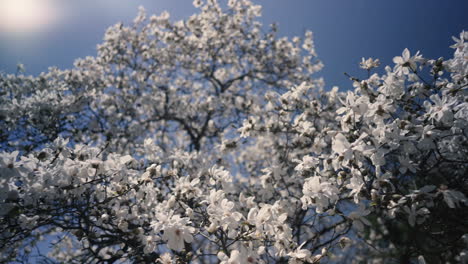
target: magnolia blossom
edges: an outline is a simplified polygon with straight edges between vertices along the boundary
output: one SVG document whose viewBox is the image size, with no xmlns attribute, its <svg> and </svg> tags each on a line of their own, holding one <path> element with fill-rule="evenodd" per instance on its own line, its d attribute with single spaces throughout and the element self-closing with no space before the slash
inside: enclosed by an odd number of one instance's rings
<svg viewBox="0 0 468 264">
<path fill-rule="evenodd" d="M 316 74 L 323 66 L 316 56 L 312 33 L 307 30 L 303 37 L 282 38 L 275 24 L 265 28 L 260 22 L 261 7 L 248 0 L 231 0 L 226 4 L 208 0 L 193 2 L 198 12 L 184 20 L 171 21 L 169 13 L 148 16 L 142 7 L 132 24 L 117 24 L 107 30 L 95 56 L 78 59 L 72 69 L 51 68 L 37 77 L 0 73 L 0 223 L 0 262 L 95 263 L 356 263 L 366 262 L 383 263 L 397 259 L 405 263 L 416 262 L 457 263 L 466 260 L 466 221 L 468 217 L 466 179 L 468 168 L 468 132 L 467 75 L 468 34 L 463 31 L 455 41 L 453 58 L 428 60 L 419 53 L 411 55 L 407 48 L 394 59 L 395 66 L 377 69 L 378 59 L 362 59 L 361 67 L 368 70 L 367 77 L 355 76 L 347 87 L 329 89 Z"/>
<path fill-rule="evenodd" d="M 298 264 L 312 261 L 311 253 L 310 251 L 306 249 L 302 249 L 302 246 L 306 243 L 302 243 L 294 252 L 292 252 L 287 255 L 291 257 L 288 263 L 291 264 Z"/>
<path fill-rule="evenodd" d="M 319 176 L 315 176 L 308 179 L 305 183 L 303 189 L 303 196 L 301 200 L 303 204 L 303 208 L 307 208 L 308 205 L 312 205 L 316 206 L 316 211 L 319 213 L 323 212 L 323 209 L 327 207 L 338 199 L 338 189 L 332 183 L 328 182 L 323 182 Z"/>
<path fill-rule="evenodd" d="M 407 48 L 403 51 L 402 56 L 397 56 L 393 58 L 393 62 L 397 65 L 395 70 L 397 73 L 401 73 L 407 75 L 412 71 L 416 71 L 417 69 L 416 62 L 417 62 L 421 61 L 422 57 L 423 56 L 419 55 L 419 51 L 413 56 L 410 55 L 410 52 Z"/>
<path fill-rule="evenodd" d="M 170 223 L 166 223 L 166 226 L 164 226 L 164 231 L 162 239 L 166 241 L 169 248 L 178 251 L 184 250 L 184 242 L 189 243 L 193 242 L 193 238 L 192 234 L 195 230 L 195 228 L 186 225 L 190 223 L 186 218 L 181 218 L 177 215 L 172 218 Z"/>
<path fill-rule="evenodd" d="M 349 181 L 349 183 L 345 187 L 351 190 L 350 195 L 351 196 L 355 197 L 354 198 L 355 203 L 358 203 L 359 199 L 359 194 L 361 190 L 364 186 L 365 184 L 363 180 L 363 176 L 359 174 L 361 173 L 355 172 L 355 173 Z"/>
<path fill-rule="evenodd" d="M 217 255 L 220 260 L 221 260 L 221 264 L 244 264 L 262 263 L 258 261 L 258 255 L 250 249 L 246 249 L 245 247 L 241 247 L 240 251 L 236 249 L 231 251 L 229 257 L 224 254 L 223 252 L 219 252 Z"/>
<path fill-rule="evenodd" d="M 159 259 L 157 259 L 158 263 L 165 264 L 172 264 L 174 263 L 173 259 L 169 253 L 164 253 L 164 255 L 163 253 Z"/>
<path fill-rule="evenodd" d="M 319 161 L 318 159 L 308 155 L 306 157 L 305 155 L 302 161 L 298 161 L 299 163 L 295 168 L 295 170 L 301 171 L 306 170 L 313 168 L 318 165 Z"/>
<path fill-rule="evenodd" d="M 429 118 L 435 121 L 443 123 L 450 126 L 453 121 L 454 115 L 452 111 L 452 107 L 456 104 L 456 99 L 452 98 L 447 95 L 442 98 L 437 94 L 430 96 L 430 98 L 435 104 L 431 104 L 428 100 L 424 104 L 425 108 L 426 107 Z"/>
<path fill-rule="evenodd" d="M 379 66 L 380 64 L 380 63 L 379 59 L 368 58 L 367 60 L 363 57 L 361 62 L 360 63 L 360 68 L 367 70 L 370 70 Z"/>
<path fill-rule="evenodd" d="M 351 145 L 347 139 L 345 138 L 343 134 L 339 133 L 335 136 L 333 143 L 332 148 L 333 151 L 337 153 L 341 156 L 343 157 L 344 161 L 347 161 L 351 159 L 353 152 Z"/>
</svg>

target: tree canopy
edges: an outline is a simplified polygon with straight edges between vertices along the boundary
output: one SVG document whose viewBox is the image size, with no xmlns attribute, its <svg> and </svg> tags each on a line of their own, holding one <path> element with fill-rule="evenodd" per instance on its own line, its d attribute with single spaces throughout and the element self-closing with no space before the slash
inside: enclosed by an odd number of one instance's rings
<svg viewBox="0 0 468 264">
<path fill-rule="evenodd" d="M 247 0 L 230 0 L 225 6 L 211 0 L 204 3 L 194 0 L 199 12 L 184 20 L 172 22 L 167 12 L 147 17 L 143 8 L 131 25 L 118 24 L 108 29 L 95 57 L 80 58 L 69 71 L 52 68 L 36 77 L 24 75 L 21 67 L 16 74 L 0 74 L 0 261 L 25 263 L 33 259 L 47 263 L 417 263 L 468 262 L 468 32 L 463 32 L 455 40 L 453 59 L 429 59 L 406 49 L 381 71 L 379 59 L 362 59 L 363 78 L 350 76 L 350 90 L 326 89 L 322 80 L 314 75 L 323 67 L 316 55 L 311 32 L 291 39 L 277 36 L 277 26 L 264 27 L 258 20 L 262 8 Z"/>
</svg>

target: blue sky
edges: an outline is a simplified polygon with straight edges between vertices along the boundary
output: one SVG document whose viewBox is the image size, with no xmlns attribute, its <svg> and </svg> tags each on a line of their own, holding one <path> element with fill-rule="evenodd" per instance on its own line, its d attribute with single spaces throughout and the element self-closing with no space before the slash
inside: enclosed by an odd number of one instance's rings
<svg viewBox="0 0 468 264">
<path fill-rule="evenodd" d="M 393 57 L 400 54 L 404 48 L 409 48 L 412 53 L 419 49 L 427 58 L 450 57 L 453 51 L 447 46 L 452 44 L 451 36 L 457 36 L 463 30 L 468 30 L 468 1 L 462 0 L 332 0 L 257 0 L 263 7 L 263 15 L 260 19 L 265 25 L 274 22 L 278 22 L 281 35 L 289 36 L 302 35 L 307 29 L 314 32 L 316 48 L 320 59 L 324 62 L 325 68 L 316 75 L 324 77 L 327 87 L 337 85 L 346 90 L 352 86 L 342 72 L 347 72 L 358 77 L 366 74 L 357 67 L 361 57 L 370 57 L 379 58 L 384 65 L 390 64 Z M 0 71 L 11 73 L 15 72 L 17 63 L 21 61 L 26 67 L 26 73 L 36 75 L 51 66 L 62 68 L 70 68 L 76 58 L 97 54 L 94 47 L 101 42 L 106 28 L 120 21 L 130 23 L 136 15 L 138 6 L 144 6 L 149 14 L 160 13 L 165 10 L 170 12 L 172 19 L 184 19 L 197 10 L 191 6 L 192 0 L 89 0 L 71 1 L 49 0 L 0 0 L 0 17 L 9 17 L 0 20 Z"/>
</svg>

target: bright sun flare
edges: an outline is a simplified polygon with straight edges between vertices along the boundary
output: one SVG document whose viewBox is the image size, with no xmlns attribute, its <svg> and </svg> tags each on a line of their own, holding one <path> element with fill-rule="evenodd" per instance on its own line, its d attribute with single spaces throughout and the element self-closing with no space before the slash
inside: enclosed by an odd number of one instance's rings
<svg viewBox="0 0 468 264">
<path fill-rule="evenodd" d="M 57 19 L 59 13 L 52 0 L 0 0 L 0 32 L 15 33 L 34 33 L 45 29 L 52 25 Z"/>
</svg>

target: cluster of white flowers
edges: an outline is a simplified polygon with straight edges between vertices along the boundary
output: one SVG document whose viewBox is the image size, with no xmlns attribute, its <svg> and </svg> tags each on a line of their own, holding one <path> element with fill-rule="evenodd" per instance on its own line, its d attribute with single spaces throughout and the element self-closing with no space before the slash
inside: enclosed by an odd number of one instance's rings
<svg viewBox="0 0 468 264">
<path fill-rule="evenodd" d="M 454 58 L 429 60 L 406 49 L 381 74 L 371 72 L 380 66 L 379 60 L 362 58 L 361 67 L 367 71 L 367 79 L 352 78 L 354 89 L 341 93 L 336 87 L 326 92 L 322 79 L 311 78 L 323 66 L 316 58 L 311 32 L 306 32 L 304 38 L 278 38 L 275 24 L 265 34 L 258 20 L 261 8 L 247 0 L 231 0 L 225 8 L 215 0 L 197 1 L 192 2 L 201 11 L 184 21 L 171 22 L 168 12 L 148 18 L 142 8 L 131 26 L 119 24 L 108 29 L 96 56 L 78 60 L 72 70 L 51 69 L 37 77 L 0 74 L 0 258 L 0 262 L 25 260 L 28 256 L 67 263 L 307 263 L 344 262 L 351 255 L 356 263 L 366 258 L 378 263 L 397 261 L 466 261 L 466 247 L 468 207 L 468 34 L 464 32 L 456 40 Z M 51 236 L 58 237 L 49 252 L 30 251 L 38 243 L 48 243 Z"/>
</svg>

